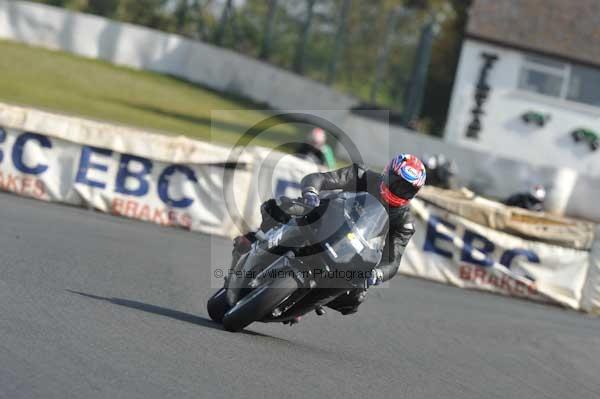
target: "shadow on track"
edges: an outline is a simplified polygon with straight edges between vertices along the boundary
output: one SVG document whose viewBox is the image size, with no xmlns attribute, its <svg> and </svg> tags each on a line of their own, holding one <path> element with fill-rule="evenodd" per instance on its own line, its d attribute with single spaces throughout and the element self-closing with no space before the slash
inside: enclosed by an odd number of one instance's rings
<svg viewBox="0 0 600 399">
<path fill-rule="evenodd" d="M 111 297 L 113 298 L 99 296 L 82 292 L 75 291 L 66 289 L 67 292 L 96 300 L 108 302 L 116 305 L 125 307 L 170 318 L 177 320 L 202 326 L 208 328 L 224 331 L 221 325 L 207 318 L 179 311 L 136 301 L 126 299 Z M 268 338 L 279 339 L 271 336 L 251 331 L 244 330 L 240 333 L 248 335 L 264 337 Z"/>
<path fill-rule="evenodd" d="M 145 303 L 121 298 L 111 297 L 104 297 L 87 293 L 66 289 L 69 293 L 96 300 L 106 302 L 120 306 L 145 312 L 193 324 L 227 333 L 222 327 L 222 325 L 211 320 L 211 319 L 175 310 Z M 330 352 L 326 350 L 312 346 L 261 333 L 247 330 L 235 334 L 239 334 L 268 339 L 269 345 L 279 345 L 283 348 L 289 348 L 294 347 L 317 354 L 321 356 Z"/>
</svg>

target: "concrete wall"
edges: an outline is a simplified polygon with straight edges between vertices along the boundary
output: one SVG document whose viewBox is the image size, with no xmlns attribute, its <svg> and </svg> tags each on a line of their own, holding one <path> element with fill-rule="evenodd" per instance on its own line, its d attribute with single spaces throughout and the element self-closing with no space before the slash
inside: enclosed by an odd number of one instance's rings
<svg viewBox="0 0 600 399">
<path fill-rule="evenodd" d="M 113 21 L 92 15 L 70 12 L 63 9 L 28 2 L 0 0 L 0 37 L 34 45 L 61 50 L 87 57 L 104 60 L 120 65 L 174 75 L 203 85 L 219 91 L 233 93 L 276 108 L 347 110 L 358 102 L 354 98 L 344 95 L 316 82 L 231 51 L 200 42 L 142 27 Z"/>
<path fill-rule="evenodd" d="M 577 128 L 588 128 L 600 133 L 600 108 L 561 99 L 528 92 L 518 89 L 518 82 L 525 53 L 467 39 L 463 48 L 449 114 L 445 138 L 450 142 L 480 151 L 488 152 L 511 159 L 524 161 L 539 165 L 555 166 L 559 164 L 590 176 L 600 177 L 600 152 L 592 152 L 584 143 L 575 143 L 570 133 Z M 491 94 L 483 106 L 485 114 L 481 116 L 483 128 L 477 141 L 466 137 L 467 128 L 473 118 L 472 111 L 476 106 L 474 96 L 483 61 L 481 53 L 497 54 L 498 58 L 488 76 Z M 521 116 L 528 111 L 542 112 L 551 115 L 550 121 L 542 128 L 526 124 L 521 120 Z"/>
</svg>

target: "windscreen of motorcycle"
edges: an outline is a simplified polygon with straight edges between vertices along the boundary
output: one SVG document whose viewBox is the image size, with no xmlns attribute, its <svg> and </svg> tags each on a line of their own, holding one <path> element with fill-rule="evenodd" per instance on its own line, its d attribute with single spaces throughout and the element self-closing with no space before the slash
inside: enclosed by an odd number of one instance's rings
<svg viewBox="0 0 600 399">
<path fill-rule="evenodd" d="M 341 193 L 332 201 L 321 222 L 320 231 L 320 237 L 328 236 L 323 242 L 324 248 L 334 262 L 338 264 L 347 263 L 354 263 L 355 267 L 363 268 L 377 265 L 381 259 L 383 249 L 388 230 L 388 216 L 387 212 L 381 203 L 371 195 L 365 192 L 357 193 Z M 329 234 L 322 234 L 327 230 Z"/>
<path fill-rule="evenodd" d="M 388 231 L 388 215 L 385 209 L 380 202 L 371 195 L 367 193 L 362 193 L 347 199 L 344 208 L 346 218 L 353 226 L 354 231 L 365 245 L 371 249 L 383 249 L 385 237 Z"/>
</svg>

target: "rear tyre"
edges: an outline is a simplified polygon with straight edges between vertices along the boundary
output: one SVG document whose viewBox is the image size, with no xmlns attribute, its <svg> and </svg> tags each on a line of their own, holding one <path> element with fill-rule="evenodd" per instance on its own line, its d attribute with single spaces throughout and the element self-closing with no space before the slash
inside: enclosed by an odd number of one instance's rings
<svg viewBox="0 0 600 399">
<path fill-rule="evenodd" d="M 231 306 L 227 303 L 226 298 L 226 292 L 225 288 L 222 288 L 213 295 L 209 300 L 207 304 L 207 310 L 209 315 L 212 320 L 218 323 L 222 323 L 224 315 L 231 309 Z"/>
<path fill-rule="evenodd" d="M 224 315 L 223 324 L 225 330 L 233 332 L 239 332 L 252 323 L 263 319 L 273 311 L 273 309 L 293 293 L 299 288 L 298 284 L 294 278 L 289 277 L 287 278 L 279 278 L 269 284 L 258 287 L 243 298 L 231 309 Z"/>
</svg>

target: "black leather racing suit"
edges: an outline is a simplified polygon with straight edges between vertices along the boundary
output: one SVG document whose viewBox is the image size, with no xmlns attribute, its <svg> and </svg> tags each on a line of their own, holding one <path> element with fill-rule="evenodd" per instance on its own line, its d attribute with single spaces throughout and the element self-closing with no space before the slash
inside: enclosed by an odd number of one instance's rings
<svg viewBox="0 0 600 399">
<path fill-rule="evenodd" d="M 332 172 L 309 174 L 301 181 L 303 192 L 312 191 L 318 194 L 322 190 L 341 190 L 351 192 L 368 192 L 380 201 L 387 209 L 389 216 L 389 230 L 386 244 L 384 248 L 382 261 L 378 267 L 382 272 L 384 281 L 389 280 L 395 276 L 400 265 L 401 258 L 405 249 L 414 233 L 414 225 L 409 206 L 397 208 L 390 207 L 386 202 L 381 199 L 380 190 L 380 185 L 382 181 L 381 174 L 370 170 L 360 165 L 355 164 Z M 365 297 L 366 290 L 358 289 L 342 296 L 327 305 L 345 314 L 354 313 Z"/>
<path fill-rule="evenodd" d="M 506 205 L 525 209 L 533 211 L 540 212 L 544 211 L 544 202 L 538 199 L 529 193 L 518 193 L 509 197 L 505 202 Z"/>
</svg>

